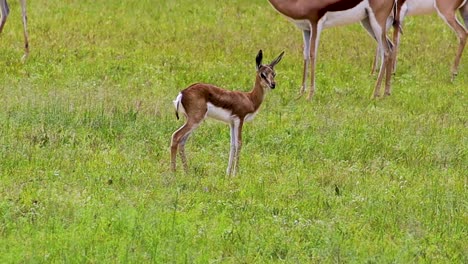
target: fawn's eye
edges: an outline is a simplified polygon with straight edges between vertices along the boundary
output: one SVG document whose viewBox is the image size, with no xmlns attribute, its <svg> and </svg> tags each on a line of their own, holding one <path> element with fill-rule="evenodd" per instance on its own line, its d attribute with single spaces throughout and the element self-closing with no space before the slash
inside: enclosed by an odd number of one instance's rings
<svg viewBox="0 0 468 264">
<path fill-rule="evenodd" d="M 262 72 L 260 75 L 261 75 L 261 78 L 266 79 L 267 79 L 267 78 L 266 74 Z"/>
</svg>

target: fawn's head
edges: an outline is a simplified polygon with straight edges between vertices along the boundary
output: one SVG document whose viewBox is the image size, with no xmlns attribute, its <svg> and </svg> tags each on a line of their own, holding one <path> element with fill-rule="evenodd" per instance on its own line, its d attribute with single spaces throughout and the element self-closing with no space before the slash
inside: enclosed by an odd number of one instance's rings
<svg viewBox="0 0 468 264">
<path fill-rule="evenodd" d="M 256 57 L 256 61 L 257 75 L 259 77 L 261 86 L 265 89 L 274 89 L 276 85 L 275 78 L 276 74 L 274 69 L 275 65 L 279 63 L 284 55 L 284 51 L 275 59 L 270 63 L 266 65 L 262 65 L 263 54 L 261 49 Z"/>
</svg>

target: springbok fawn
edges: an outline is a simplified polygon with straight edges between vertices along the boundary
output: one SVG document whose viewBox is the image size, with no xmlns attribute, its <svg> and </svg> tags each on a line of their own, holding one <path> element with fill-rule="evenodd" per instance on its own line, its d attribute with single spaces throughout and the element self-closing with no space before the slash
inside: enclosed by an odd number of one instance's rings
<svg viewBox="0 0 468 264">
<path fill-rule="evenodd" d="M 176 109 L 176 117 L 179 118 L 179 113 L 185 114 L 186 118 L 185 124 L 173 133 L 171 144 L 171 168 L 175 173 L 176 167 L 176 155 L 178 149 L 184 168 L 185 172 L 188 172 L 188 166 L 185 154 L 185 143 L 189 136 L 201 123 L 207 116 L 224 122 L 229 124 L 230 130 L 231 142 L 229 160 L 227 171 L 227 175 L 235 175 L 238 169 L 240 152 L 242 144 L 242 130 L 244 122 L 252 120 L 258 112 L 267 92 L 276 87 L 275 78 L 276 73 L 274 67 L 279 63 L 283 56 L 283 52 L 269 64 L 263 66 L 262 61 L 263 55 L 261 49 L 256 57 L 256 75 L 254 87 L 250 92 L 230 91 L 222 89 L 210 84 L 196 83 L 181 91 L 174 101 L 174 105 Z"/>
<path fill-rule="evenodd" d="M 468 33 L 468 5 L 467 0 L 398 0 L 397 6 L 396 19 L 402 24 L 405 17 L 407 16 L 429 14 L 436 12 L 457 35 L 459 42 L 457 53 L 451 70 L 452 76 L 452 82 L 458 73 L 458 69 L 459 65 L 467 39 Z M 393 35 L 393 39 L 395 46 L 393 54 L 393 72 L 395 72 L 397 61 L 396 57 L 399 48 L 401 32 L 400 30 L 396 30 Z M 457 18 L 456 13 L 458 9 L 465 23 L 465 28 Z M 373 64 L 372 71 L 373 73 L 378 61 L 377 56 Z M 381 52 L 377 48 L 377 53 Z"/>
<path fill-rule="evenodd" d="M 360 21 L 371 29 L 374 37 L 377 41 L 381 52 L 382 63 L 380 69 L 379 75 L 376 82 L 374 92 L 374 97 L 380 96 L 380 88 L 384 75 L 386 76 L 385 95 L 391 94 L 391 45 L 387 40 L 386 35 L 386 22 L 393 9 L 396 0 L 329 0 L 325 1 L 321 0 L 268 0 L 275 9 L 296 24 L 298 28 L 302 30 L 304 42 L 304 63 L 302 85 L 300 92 L 301 96 L 306 90 L 307 69 L 310 63 L 311 73 L 311 84 L 309 92 L 308 99 L 312 97 L 315 91 L 315 73 L 317 50 L 322 29 L 342 25 L 358 22 Z"/>
<path fill-rule="evenodd" d="M 27 29 L 27 23 L 26 4 L 26 0 L 20 0 L 20 2 L 22 10 L 23 33 L 24 33 L 24 45 L 25 53 L 22 60 L 26 59 L 29 54 L 29 45 Z M 3 30 L 3 28 L 6 22 L 7 18 L 9 14 L 9 8 L 8 4 L 6 0 L 0 0 L 0 13 L 1 17 L 0 24 L 0 35 Z"/>
</svg>

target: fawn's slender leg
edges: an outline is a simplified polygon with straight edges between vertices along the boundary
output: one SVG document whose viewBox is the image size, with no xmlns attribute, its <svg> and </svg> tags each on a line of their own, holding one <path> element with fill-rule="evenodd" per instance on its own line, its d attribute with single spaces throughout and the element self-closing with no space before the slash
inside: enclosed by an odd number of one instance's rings
<svg viewBox="0 0 468 264">
<path fill-rule="evenodd" d="M 171 168 L 174 173 L 176 169 L 176 161 L 177 151 L 179 151 L 185 172 L 189 171 L 188 170 L 188 166 L 187 161 L 185 154 L 185 143 L 192 131 L 195 130 L 201 121 L 195 122 L 197 121 L 189 118 L 185 124 L 180 128 L 172 135 L 171 148 Z"/>
<path fill-rule="evenodd" d="M 174 173 L 176 170 L 176 159 L 177 153 L 181 138 L 186 134 L 190 131 L 189 130 L 187 122 L 185 124 L 176 131 L 173 133 L 171 143 L 171 169 Z"/>
<path fill-rule="evenodd" d="M 185 173 L 188 173 L 188 166 L 187 159 L 185 153 L 185 144 L 191 133 L 192 132 L 188 132 L 184 137 L 183 136 L 179 144 L 179 148 L 178 146 L 179 151 L 179 155 L 180 155 L 183 166 Z"/>
<path fill-rule="evenodd" d="M 235 176 L 238 170 L 239 165 L 240 153 L 242 146 L 242 136 L 243 120 L 240 120 L 240 121 L 237 127 L 237 138 L 235 156 L 235 161 L 233 175 Z"/>
<path fill-rule="evenodd" d="M 237 135 L 236 137 L 237 133 L 236 131 L 237 129 L 235 122 L 234 121 L 230 123 L 230 152 L 227 170 L 226 173 L 227 175 L 231 175 L 232 170 L 235 156 L 236 149 Z"/>
</svg>

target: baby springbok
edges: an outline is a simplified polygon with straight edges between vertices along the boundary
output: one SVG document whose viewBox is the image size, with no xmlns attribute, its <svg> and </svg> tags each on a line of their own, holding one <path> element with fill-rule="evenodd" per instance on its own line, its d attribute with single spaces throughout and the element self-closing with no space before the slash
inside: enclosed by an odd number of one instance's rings
<svg viewBox="0 0 468 264">
<path fill-rule="evenodd" d="M 252 120 L 257 113 L 268 91 L 276 87 L 274 66 L 279 63 L 284 53 L 283 52 L 275 59 L 270 64 L 262 65 L 263 51 L 261 49 L 256 57 L 256 75 L 254 87 L 250 92 L 230 91 L 222 89 L 210 84 L 196 83 L 181 91 L 174 101 L 174 105 L 176 109 L 176 117 L 179 118 L 179 113 L 183 113 L 186 117 L 186 123 L 172 134 L 171 151 L 171 168 L 174 173 L 176 169 L 176 155 L 178 149 L 186 174 L 188 171 L 188 166 L 185 154 L 185 143 L 189 136 L 200 124 L 207 116 L 228 123 L 230 127 L 231 144 L 230 148 L 229 163 L 227 169 L 227 175 L 235 175 L 239 164 L 239 158 L 242 142 L 242 129 L 244 122 Z"/>
</svg>

